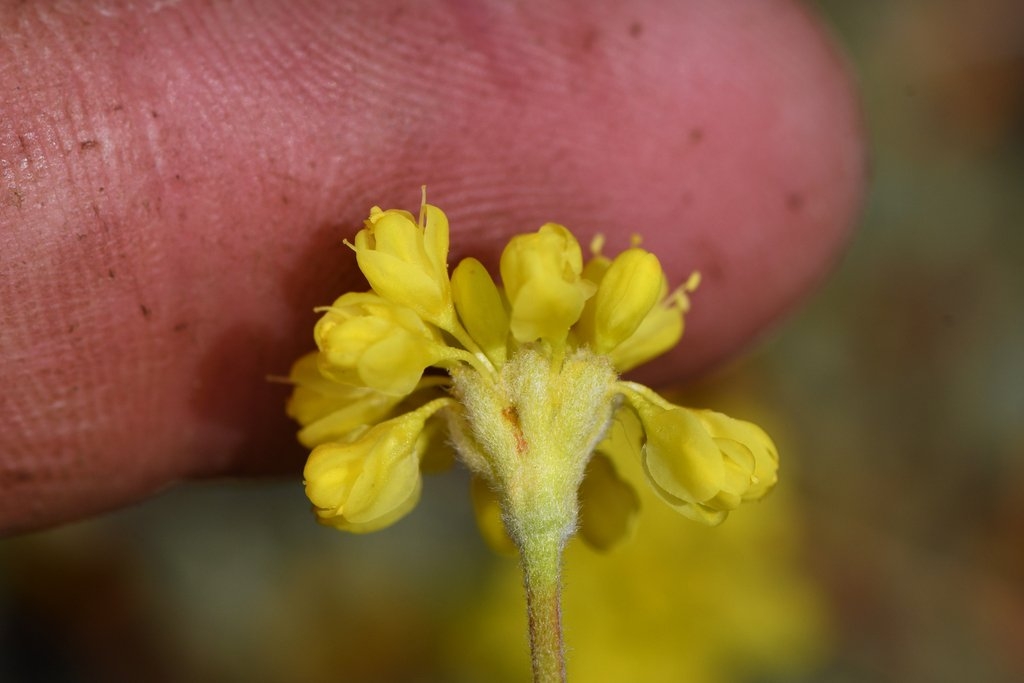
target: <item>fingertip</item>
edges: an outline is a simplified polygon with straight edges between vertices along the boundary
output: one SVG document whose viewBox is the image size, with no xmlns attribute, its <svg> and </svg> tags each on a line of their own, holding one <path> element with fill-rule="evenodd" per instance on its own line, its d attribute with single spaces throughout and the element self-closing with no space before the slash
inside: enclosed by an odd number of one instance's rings
<svg viewBox="0 0 1024 683">
<path fill-rule="evenodd" d="M 633 233 L 642 234 L 645 247 L 658 254 L 675 284 L 697 270 L 703 275 L 683 344 L 659 363 L 659 373 L 689 374 L 724 361 L 793 309 L 836 263 L 857 216 L 865 187 L 864 133 L 853 79 L 823 26 L 803 4 L 777 0 L 763 3 L 663 3 L 655 1 L 596 7 L 584 16 L 568 5 L 539 16 L 522 6 L 502 23 L 481 21 L 482 9 L 468 11 L 476 42 L 464 46 L 475 61 L 473 87 L 438 74 L 430 105 L 447 114 L 425 130 L 424 153 L 413 165 L 428 180 L 433 201 L 442 202 L 452 219 L 455 256 L 472 252 L 491 265 L 507 236 L 554 220 L 570 227 L 584 244 L 597 232 L 606 235 L 610 252 L 626 248 Z"/>
</svg>

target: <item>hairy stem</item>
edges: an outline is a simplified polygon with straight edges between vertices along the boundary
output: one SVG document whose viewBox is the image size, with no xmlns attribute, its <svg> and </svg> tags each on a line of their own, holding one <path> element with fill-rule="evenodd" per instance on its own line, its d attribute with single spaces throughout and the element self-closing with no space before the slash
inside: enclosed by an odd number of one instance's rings
<svg viewBox="0 0 1024 683">
<path fill-rule="evenodd" d="M 538 538 L 528 538 L 521 544 L 520 551 L 526 593 L 534 683 L 562 683 L 566 682 L 564 647 L 561 620 L 561 568 L 563 543 L 560 537 L 545 535 Z"/>
</svg>

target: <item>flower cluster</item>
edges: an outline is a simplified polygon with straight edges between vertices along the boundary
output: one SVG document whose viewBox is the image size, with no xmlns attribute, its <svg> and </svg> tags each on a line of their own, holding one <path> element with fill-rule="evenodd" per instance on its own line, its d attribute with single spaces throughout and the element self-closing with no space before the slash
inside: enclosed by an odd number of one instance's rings
<svg viewBox="0 0 1024 683">
<path fill-rule="evenodd" d="M 771 439 L 757 426 L 718 413 L 675 406 L 647 388 L 618 375 L 665 352 L 678 342 L 696 277 L 671 290 L 657 258 L 637 244 L 613 257 L 604 256 L 600 237 L 591 245 L 592 257 L 585 261 L 578 241 L 566 227 L 551 223 L 511 239 L 500 256 L 500 286 L 477 259 L 465 258 L 448 274 L 449 229 L 445 213 L 424 201 L 418 219 L 406 211 L 373 209 L 351 246 L 372 291 L 344 294 L 323 312 L 313 331 L 318 350 L 298 360 L 290 375 L 295 388 L 287 410 L 301 425 L 298 439 L 312 451 L 305 469 L 306 491 L 321 522 L 352 532 L 374 531 L 394 522 L 414 508 L 421 490 L 421 471 L 450 463 L 452 451 L 473 472 L 473 498 L 482 531 L 496 545 L 521 544 L 525 537 L 539 534 L 564 539 L 576 531 L 593 546 L 605 549 L 627 533 L 639 499 L 605 455 L 609 428 L 625 410 L 638 420 L 644 435 L 636 450 L 654 492 L 670 506 L 692 519 L 715 525 L 742 502 L 762 497 L 776 482 L 777 454 Z"/>
</svg>

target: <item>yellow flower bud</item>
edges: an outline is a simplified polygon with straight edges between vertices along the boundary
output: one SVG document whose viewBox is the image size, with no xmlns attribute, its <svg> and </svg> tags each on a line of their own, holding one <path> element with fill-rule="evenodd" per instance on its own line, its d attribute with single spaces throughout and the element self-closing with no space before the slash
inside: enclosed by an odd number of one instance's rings
<svg viewBox="0 0 1024 683">
<path fill-rule="evenodd" d="M 693 412 L 680 407 L 665 409 L 648 404 L 638 412 L 646 436 L 642 452 L 645 470 L 652 483 L 661 491 L 669 494 L 675 498 L 692 503 L 704 502 L 718 494 L 724 484 L 726 474 L 721 451 Z"/>
<path fill-rule="evenodd" d="M 323 376 L 318 367 L 318 352 L 312 352 L 301 357 L 293 366 L 289 378 L 295 386 L 286 406 L 286 413 L 302 426 L 298 434 L 298 440 L 305 446 L 311 448 L 324 442 L 345 440 L 350 434 L 367 424 L 372 424 L 384 419 L 401 398 L 384 394 L 369 388 L 337 383 Z"/>
<path fill-rule="evenodd" d="M 431 328 L 411 309 L 391 303 L 372 293 L 346 293 L 330 307 L 314 328 L 314 336 L 320 350 L 319 367 L 324 375 L 340 382 L 368 387 L 383 393 L 395 396 L 407 395 L 415 388 L 425 368 L 445 357 L 447 349 L 436 330 Z"/>
<path fill-rule="evenodd" d="M 389 301 L 410 308 L 427 320 L 445 328 L 449 327 L 453 312 L 447 266 L 447 257 L 449 245 L 449 226 L 445 215 L 439 208 L 424 203 L 420 223 L 415 222 L 408 212 L 396 210 L 383 211 L 377 207 L 373 207 L 364 228 L 357 233 L 354 244 L 358 264 L 374 291 Z"/>
<path fill-rule="evenodd" d="M 453 272 L 451 280 L 454 303 L 456 310 L 463 325 L 484 353 L 499 368 L 505 362 L 507 350 L 507 338 L 510 323 L 508 312 L 497 287 L 482 263 L 473 258 L 467 258 L 462 260 Z"/>
<path fill-rule="evenodd" d="M 625 396 L 638 415 L 645 434 L 645 441 L 641 452 L 645 471 L 651 484 L 660 497 L 677 510 L 690 517 L 711 524 L 717 524 L 724 519 L 727 512 L 739 506 L 741 502 L 762 497 L 774 484 L 777 465 L 777 456 L 774 445 L 763 431 L 751 424 L 709 411 L 697 411 L 675 406 L 659 405 L 634 392 L 627 392 Z"/>
<path fill-rule="evenodd" d="M 562 226 L 548 222 L 535 233 L 514 236 L 501 255 L 500 272 L 511 309 L 510 329 L 516 340 L 523 343 L 543 339 L 555 344 L 563 344 L 570 328 L 579 318 L 586 300 L 595 293 L 596 285 L 580 277 L 582 270 L 582 256 L 579 244 L 573 235 Z"/>
<path fill-rule="evenodd" d="M 587 302 L 576 330 L 581 341 L 589 344 L 596 353 L 607 354 L 633 335 L 655 306 L 664 296 L 664 275 L 656 255 L 634 246 L 621 253 L 601 272 L 595 296 Z M 599 270 L 589 264 L 587 270 Z"/>
<path fill-rule="evenodd" d="M 362 532 L 377 530 L 396 521 L 412 509 L 418 500 L 421 487 L 420 460 L 428 445 L 429 437 L 424 431 L 426 420 L 439 410 L 451 403 L 451 399 L 443 398 L 431 402 L 416 410 L 372 427 L 350 442 L 327 443 L 316 447 L 309 456 L 304 472 L 306 494 L 315 507 L 320 521 L 344 530 Z"/>
</svg>

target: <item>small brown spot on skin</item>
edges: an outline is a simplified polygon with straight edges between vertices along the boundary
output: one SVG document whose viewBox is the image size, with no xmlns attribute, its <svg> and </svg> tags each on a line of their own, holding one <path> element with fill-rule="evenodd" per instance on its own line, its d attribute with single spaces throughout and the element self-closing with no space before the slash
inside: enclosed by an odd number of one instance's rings
<svg viewBox="0 0 1024 683">
<path fill-rule="evenodd" d="M 159 115 L 157 111 L 151 109 L 150 114 L 153 119 L 159 118 Z"/>
<path fill-rule="evenodd" d="M 80 143 L 80 149 L 84 151 L 94 149 L 98 147 L 99 143 L 95 140 L 85 140 Z"/>
<path fill-rule="evenodd" d="M 630 24 L 629 29 L 629 35 L 634 38 L 638 38 L 642 35 L 644 31 L 644 27 L 642 23 L 638 21 L 635 21 Z"/>
<path fill-rule="evenodd" d="M 73 323 L 69 324 L 66 330 L 67 333 L 70 334 L 76 331 L 78 327 L 78 323 Z"/>
<path fill-rule="evenodd" d="M 173 327 L 173 332 L 179 333 L 185 331 L 188 327 L 188 323 L 184 322 L 180 322 Z"/>
<path fill-rule="evenodd" d="M 111 279 L 115 279 L 116 277 L 115 271 L 111 268 L 112 269 L 108 269 L 108 277 Z"/>
<path fill-rule="evenodd" d="M 804 197 L 799 193 L 794 192 L 787 194 L 785 201 L 785 205 L 788 210 L 794 213 L 800 212 L 803 208 L 805 201 Z"/>
<path fill-rule="evenodd" d="M 144 305 L 140 304 L 140 310 L 144 318 L 148 319 L 151 315 L 151 310 L 147 307 Z"/>
<path fill-rule="evenodd" d="M 9 191 L 9 203 L 12 204 L 15 208 L 19 208 L 23 205 L 24 197 L 24 193 L 16 188 L 11 188 Z"/>
<path fill-rule="evenodd" d="M 704 132 L 702 128 L 696 127 L 690 130 L 689 135 L 689 139 L 692 144 L 697 144 L 701 142 L 704 138 Z"/>
<path fill-rule="evenodd" d="M 599 38 L 599 31 L 595 28 L 589 28 L 583 36 L 582 43 L 582 48 L 584 52 L 589 52 L 593 50 Z"/>
<path fill-rule="evenodd" d="M 31 472 L 25 469 L 15 468 L 0 470 L 0 488 L 5 488 L 14 485 L 23 484 L 32 481 L 33 477 Z"/>
</svg>

